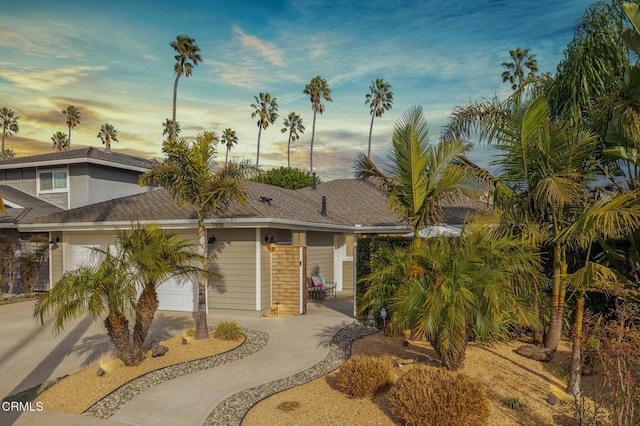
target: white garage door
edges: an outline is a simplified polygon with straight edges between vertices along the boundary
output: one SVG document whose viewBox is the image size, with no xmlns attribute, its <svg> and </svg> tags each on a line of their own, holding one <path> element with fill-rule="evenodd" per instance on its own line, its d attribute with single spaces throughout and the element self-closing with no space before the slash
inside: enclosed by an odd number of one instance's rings
<svg viewBox="0 0 640 426">
<path fill-rule="evenodd" d="M 157 291 L 159 302 L 159 310 L 194 312 L 197 310 L 197 284 L 194 285 L 195 278 L 176 277 L 168 280 L 160 285 Z M 101 258 L 92 254 L 91 247 L 98 247 L 102 249 L 110 248 L 115 251 L 114 238 L 106 235 L 78 235 L 69 237 L 69 256 L 66 256 L 65 267 L 66 270 L 72 270 L 84 265 L 88 266 L 92 266 L 101 261 Z"/>
</svg>

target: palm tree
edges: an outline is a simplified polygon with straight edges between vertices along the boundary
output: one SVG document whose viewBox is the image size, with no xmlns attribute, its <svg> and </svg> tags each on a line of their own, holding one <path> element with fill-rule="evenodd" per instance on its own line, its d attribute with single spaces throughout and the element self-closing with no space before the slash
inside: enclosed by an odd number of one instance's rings
<svg viewBox="0 0 640 426">
<path fill-rule="evenodd" d="M 181 130 L 179 122 L 175 122 L 170 119 L 167 118 L 163 124 L 163 136 L 172 137 L 173 137 L 174 131 L 175 129 L 175 133 L 176 137 L 181 133 Z"/>
<path fill-rule="evenodd" d="M 387 194 L 390 207 L 400 213 L 416 231 L 425 226 L 440 223 L 442 219 L 441 204 L 445 198 L 454 198 L 461 195 L 476 196 L 480 194 L 479 187 L 472 179 L 472 170 L 478 167 L 463 156 L 471 147 L 459 141 L 440 141 L 436 147 L 429 145 L 427 123 L 423 115 L 421 107 L 413 107 L 403 114 L 395 124 L 392 140 L 392 144 L 387 157 L 390 167 L 385 171 L 378 168 L 370 158 L 361 153 L 356 160 L 354 168 L 356 175 L 359 179 L 373 178 L 378 186 Z"/>
<path fill-rule="evenodd" d="M 371 153 L 371 142 L 373 123 L 375 117 L 381 117 L 385 111 L 389 111 L 392 107 L 393 101 L 393 93 L 391 90 L 391 85 L 382 79 L 377 79 L 369 86 L 370 93 L 366 95 L 365 105 L 370 105 L 371 122 L 369 135 L 367 156 L 370 157 Z"/>
<path fill-rule="evenodd" d="M 266 130 L 269 125 L 275 122 L 278 116 L 277 112 L 278 110 L 277 98 L 271 98 L 271 96 L 268 92 L 264 93 L 261 92 L 258 97 L 253 96 L 256 102 L 250 105 L 254 110 L 251 116 L 253 118 L 258 117 L 257 125 L 259 129 L 257 144 L 257 155 L 256 166 L 259 167 L 260 145 L 260 138 L 262 129 Z"/>
<path fill-rule="evenodd" d="M 195 43 L 195 39 L 185 35 L 178 35 L 176 41 L 171 42 L 170 45 L 176 52 L 175 58 L 176 62 L 174 66 L 174 71 L 176 75 L 173 91 L 172 123 L 176 123 L 176 113 L 177 91 L 179 78 L 184 74 L 187 77 L 191 76 L 193 69 L 202 59 L 199 53 L 200 49 Z M 171 135 L 174 140 L 177 136 L 177 132 L 175 132 Z"/>
<path fill-rule="evenodd" d="M 54 149 L 58 152 L 60 152 L 64 150 L 68 150 L 69 146 L 69 139 L 68 139 L 66 134 L 62 132 L 58 131 L 58 132 L 54 133 L 51 139 L 53 142 L 53 149 Z"/>
<path fill-rule="evenodd" d="M 530 54 L 530 49 L 522 49 L 518 47 L 514 50 L 510 50 L 509 52 L 512 62 L 503 62 L 502 67 L 506 69 L 502 74 L 502 82 L 510 82 L 512 90 L 521 93 L 527 83 L 530 83 L 536 80 L 535 74 L 538 70 L 536 56 L 535 54 Z"/>
<path fill-rule="evenodd" d="M 114 345 L 118 357 L 128 366 L 140 365 L 145 356 L 144 343 L 158 306 L 157 288 L 169 278 L 180 275 L 189 275 L 202 272 L 192 265 L 196 262 L 201 261 L 201 257 L 193 251 L 193 245 L 154 225 L 134 224 L 131 230 L 116 229 L 116 250 L 92 248 L 94 256 L 103 260 L 97 265 L 86 265 L 65 274 L 48 293 L 43 294 L 36 303 L 34 314 L 43 324 L 46 316 L 55 315 L 53 331 L 58 334 L 68 321 L 86 312 L 95 319 L 102 318 L 109 337 Z M 135 321 L 132 334 L 129 329 L 130 319 Z"/>
<path fill-rule="evenodd" d="M 0 154 L 1 158 L 6 158 L 5 145 L 5 139 L 6 135 L 11 136 L 15 133 L 19 132 L 19 125 L 18 123 L 19 117 L 15 116 L 15 111 L 6 107 L 2 107 L 0 110 L 0 122 L 2 126 L 2 144 Z"/>
<path fill-rule="evenodd" d="M 310 83 L 305 86 L 303 93 L 309 95 L 312 106 L 313 113 L 312 134 L 310 146 L 310 173 L 313 173 L 313 149 L 315 134 L 316 117 L 317 113 L 323 114 L 325 108 L 322 99 L 332 102 L 331 91 L 326 80 L 319 76 L 317 76 L 312 79 Z"/>
<path fill-rule="evenodd" d="M 72 129 L 76 127 L 80 122 L 80 113 L 78 109 L 73 105 L 69 105 L 66 109 L 61 112 L 66 115 L 66 123 L 68 127 L 68 138 L 67 150 L 70 149 L 71 139 L 71 135 Z"/>
<path fill-rule="evenodd" d="M 204 219 L 210 214 L 219 214 L 225 211 L 232 201 L 244 202 L 246 195 L 242 183 L 248 175 L 257 170 L 246 161 L 238 163 L 230 162 L 223 168 L 214 172 L 216 152 L 215 143 L 219 140 L 213 132 L 207 131 L 198 135 L 193 143 L 183 138 L 169 139 L 163 143 L 164 162 L 156 166 L 141 176 L 140 185 L 144 186 L 153 184 L 162 186 L 171 196 L 178 205 L 192 206 L 197 217 L 199 252 L 202 257 L 201 264 L 201 271 L 208 271 L 207 248 L 207 232 Z M 207 276 L 204 272 L 199 275 L 198 314 L 196 320 L 196 339 L 208 339 L 206 292 Z"/>
<path fill-rule="evenodd" d="M 446 368 L 454 370 L 460 367 L 464 357 L 467 342 L 472 339 L 487 343 L 508 340 L 510 330 L 518 326 L 535 324 L 536 318 L 526 307 L 526 287 L 522 284 L 540 274 L 537 265 L 539 258 L 538 250 L 532 250 L 528 243 L 493 224 L 470 223 L 465 226 L 459 238 L 440 235 L 429 239 L 428 243 L 413 244 L 409 249 L 397 249 L 386 261 L 373 268 L 372 274 L 368 278 L 371 283 L 364 295 L 360 311 L 365 310 L 371 302 L 375 302 L 380 292 L 385 292 L 391 287 L 390 297 L 386 307 L 390 312 L 390 326 L 394 334 L 409 328 L 419 338 L 425 338 L 431 343 Z"/>
<path fill-rule="evenodd" d="M 284 126 L 281 130 L 282 134 L 283 133 L 289 132 L 288 143 L 288 163 L 287 167 L 291 167 L 290 164 L 290 151 L 291 143 L 297 141 L 304 132 L 305 128 L 301 116 L 292 111 L 284 120 Z"/>
<path fill-rule="evenodd" d="M 230 128 L 226 128 L 223 132 L 221 140 L 225 144 L 226 148 L 225 161 L 225 167 L 228 162 L 228 156 L 230 151 L 238 142 L 238 138 L 235 131 Z"/>
<path fill-rule="evenodd" d="M 99 138 L 105 146 L 105 152 L 111 152 L 111 142 L 113 141 L 118 142 L 117 133 L 116 129 L 111 125 L 106 123 L 102 125 L 100 130 L 97 135 L 97 138 Z"/>
<path fill-rule="evenodd" d="M 632 233 L 640 227 L 640 188 L 620 195 L 612 195 L 593 202 L 590 206 L 583 211 L 577 219 L 556 238 L 557 243 L 565 245 L 578 250 L 586 250 L 582 266 L 567 276 L 567 284 L 574 292 L 576 296 L 576 309 L 574 314 L 572 355 L 567 392 L 579 396 L 581 392 L 581 365 L 582 332 L 585 298 L 586 291 L 610 291 L 620 287 L 622 283 L 618 277 L 618 273 L 592 256 L 592 250 L 596 242 L 619 238 Z"/>
</svg>

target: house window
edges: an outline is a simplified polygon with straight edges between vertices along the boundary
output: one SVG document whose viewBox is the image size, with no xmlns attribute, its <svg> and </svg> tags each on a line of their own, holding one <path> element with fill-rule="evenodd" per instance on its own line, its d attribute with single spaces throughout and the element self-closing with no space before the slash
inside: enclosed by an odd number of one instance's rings
<svg viewBox="0 0 640 426">
<path fill-rule="evenodd" d="M 56 171 L 43 171 L 39 172 L 39 192 L 66 192 L 68 187 L 67 180 L 67 170 L 58 170 Z"/>
</svg>

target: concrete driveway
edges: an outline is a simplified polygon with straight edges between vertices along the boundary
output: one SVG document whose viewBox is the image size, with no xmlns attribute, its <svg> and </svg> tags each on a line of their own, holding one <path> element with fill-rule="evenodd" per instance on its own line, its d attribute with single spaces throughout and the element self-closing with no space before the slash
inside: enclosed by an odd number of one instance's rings
<svg viewBox="0 0 640 426">
<path fill-rule="evenodd" d="M 310 309 L 308 315 L 288 318 L 228 317 L 209 314 L 209 322 L 211 326 L 221 319 L 235 319 L 244 327 L 266 331 L 270 337 L 266 348 L 250 357 L 222 366 L 181 377 L 161 384 L 135 397 L 108 421 L 88 417 L 48 411 L 32 412 L 0 411 L 0 425 L 11 424 L 30 426 L 46 424 L 85 425 L 176 425 L 176 413 L 180 413 L 180 425 L 201 425 L 209 413 L 219 402 L 241 390 L 287 376 L 310 367 L 321 360 L 327 353 L 329 341 L 337 331 L 354 320 L 348 314 L 352 306 L 348 299 L 339 298 Z M 0 335 L 0 395 L 4 397 L 40 384 L 49 379 L 71 373 L 111 355 L 111 345 L 101 322 L 95 323 L 86 316 L 69 323 L 65 331 L 56 337 L 51 333 L 51 323 L 41 326 L 32 319 L 34 302 L 23 302 L 0 306 L 0 321 L 4 330 Z M 157 312 L 149 338 L 161 338 L 180 332 L 194 324 L 192 313 Z"/>
</svg>

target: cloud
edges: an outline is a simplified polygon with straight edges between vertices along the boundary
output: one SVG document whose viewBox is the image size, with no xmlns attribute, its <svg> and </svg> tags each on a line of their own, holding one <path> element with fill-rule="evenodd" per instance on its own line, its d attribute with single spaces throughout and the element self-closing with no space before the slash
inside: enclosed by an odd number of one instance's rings
<svg viewBox="0 0 640 426">
<path fill-rule="evenodd" d="M 243 32 L 239 27 L 234 25 L 233 31 L 239 38 L 242 45 L 255 50 L 259 52 L 265 60 L 274 65 L 279 66 L 284 66 L 284 56 L 282 51 L 274 44 L 260 39 L 254 36 L 249 35 Z"/>
<path fill-rule="evenodd" d="M 40 91 L 47 91 L 59 88 L 79 81 L 90 73 L 105 70 L 107 66 L 74 66 L 34 72 L 0 70 L 0 77 L 13 83 L 19 87 Z"/>
<path fill-rule="evenodd" d="M 29 49 L 33 47 L 33 43 L 26 37 L 5 27 L 0 27 L 0 46 L 21 49 Z"/>
<path fill-rule="evenodd" d="M 158 60 L 158 58 L 152 55 L 148 54 L 143 54 L 142 57 L 144 59 L 156 61 Z"/>
</svg>

